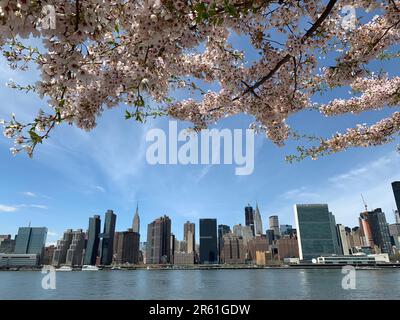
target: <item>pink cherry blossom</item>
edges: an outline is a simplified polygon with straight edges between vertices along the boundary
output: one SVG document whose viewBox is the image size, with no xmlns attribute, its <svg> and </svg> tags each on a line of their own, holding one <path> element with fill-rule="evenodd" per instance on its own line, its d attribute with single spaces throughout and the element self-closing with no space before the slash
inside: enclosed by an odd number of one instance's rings
<svg viewBox="0 0 400 320">
<path fill-rule="evenodd" d="M 161 111 L 177 119 L 191 121 L 198 130 L 225 117 L 245 113 L 254 117 L 252 126 L 278 145 L 283 145 L 292 134 L 287 121 L 291 115 L 315 107 L 315 96 L 328 88 L 348 86 L 355 91 L 350 99 L 335 99 L 321 106 L 320 111 L 326 116 L 330 116 L 398 106 L 400 101 L 400 79 L 385 73 L 375 75 L 368 72 L 369 64 L 398 44 L 400 39 L 400 0 L 375 1 L 371 0 L 289 1 L 243 0 L 141 0 L 137 1 L 115 0 L 50 0 L 44 1 L 0 0 L 0 48 L 11 67 L 26 70 L 32 63 L 38 67 L 42 78 L 31 87 L 12 86 L 17 89 L 33 90 L 49 104 L 54 112 L 47 114 L 42 111 L 28 124 L 22 124 L 14 118 L 4 123 L 4 135 L 15 140 L 14 153 L 24 150 L 31 155 L 37 144 L 42 142 L 59 123 L 66 122 L 86 130 L 94 129 L 98 117 L 107 109 L 129 105 L 136 115 L 156 115 Z M 399 114 L 395 112 L 391 117 L 370 126 L 359 126 L 329 139 L 321 139 L 319 146 L 304 151 L 310 156 L 339 151 L 354 146 L 367 146 L 385 143 L 399 131 Z M 360 21 L 350 30 L 343 27 L 342 8 L 349 5 L 364 13 L 373 11 L 376 15 L 367 21 Z M 258 57 L 247 63 L 247 52 L 241 47 L 234 46 L 231 40 L 234 34 L 247 40 Z M 56 15 L 56 29 L 44 28 L 41 24 L 46 17 L 42 10 L 44 5 L 53 5 Z M 27 43 L 32 36 L 42 42 L 43 49 L 32 48 Z M 331 54 L 335 54 L 336 62 L 325 62 Z M 156 104 L 157 110 L 149 107 Z"/>
</svg>

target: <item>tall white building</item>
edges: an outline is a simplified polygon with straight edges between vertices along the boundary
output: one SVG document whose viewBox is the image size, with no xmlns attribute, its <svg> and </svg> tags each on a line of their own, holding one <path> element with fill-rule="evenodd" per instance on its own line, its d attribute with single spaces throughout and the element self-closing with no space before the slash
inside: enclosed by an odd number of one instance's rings
<svg viewBox="0 0 400 320">
<path fill-rule="evenodd" d="M 258 206 L 258 204 L 256 204 L 255 214 L 254 218 L 255 228 L 255 234 L 258 235 L 262 235 L 263 233 L 262 219 L 261 216 Z"/>
<path fill-rule="evenodd" d="M 274 236 L 280 236 L 279 219 L 277 215 L 274 215 L 269 217 L 269 229 L 274 231 Z"/>
<path fill-rule="evenodd" d="M 133 232 L 135 232 L 140 234 L 140 220 L 138 210 L 138 204 L 137 206 L 136 211 L 134 216 L 132 228 Z"/>
</svg>

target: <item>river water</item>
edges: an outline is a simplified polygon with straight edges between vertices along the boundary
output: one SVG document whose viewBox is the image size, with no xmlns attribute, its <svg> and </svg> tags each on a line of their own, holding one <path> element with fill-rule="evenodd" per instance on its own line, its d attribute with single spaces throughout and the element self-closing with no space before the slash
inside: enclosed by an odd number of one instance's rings
<svg viewBox="0 0 400 320">
<path fill-rule="evenodd" d="M 400 299 L 400 269 L 364 270 L 357 270 L 355 280 L 356 289 L 343 290 L 342 283 L 344 275 L 340 269 L 261 269 L 257 270 L 150 270 L 114 271 L 57 272 L 55 279 L 56 290 L 45 290 L 42 286 L 42 278 L 47 275 L 37 272 L 28 271 L 10 272 L 0 272 L 0 299 L 146 299 L 211 299 L 271 299 L 275 300 L 290 299 Z"/>
</svg>

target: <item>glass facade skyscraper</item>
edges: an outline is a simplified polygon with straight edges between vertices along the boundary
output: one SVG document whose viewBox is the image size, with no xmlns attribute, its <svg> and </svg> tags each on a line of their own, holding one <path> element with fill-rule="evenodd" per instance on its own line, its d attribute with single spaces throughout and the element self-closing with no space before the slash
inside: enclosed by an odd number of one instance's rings
<svg viewBox="0 0 400 320">
<path fill-rule="evenodd" d="M 339 245 L 337 236 L 334 216 L 329 212 L 328 205 L 324 204 L 297 204 L 294 207 L 300 260 L 310 261 L 315 258 L 325 255 L 340 254 Z"/>
<path fill-rule="evenodd" d="M 18 231 L 18 235 L 16 241 L 14 253 L 17 254 L 36 254 L 42 257 L 43 252 L 45 245 L 47 234 L 47 228 L 41 227 L 34 228 L 32 227 L 20 227 Z"/>
<path fill-rule="evenodd" d="M 217 219 L 200 219 L 200 264 L 213 264 L 218 262 L 217 234 Z"/>
<path fill-rule="evenodd" d="M 400 211 L 400 181 L 396 181 L 392 182 L 392 187 L 396 204 L 397 210 L 399 213 Z M 398 223 L 400 223 L 399 221 Z"/>
<path fill-rule="evenodd" d="M 87 244 L 85 253 L 84 264 L 87 265 L 95 265 L 98 252 L 99 244 L 100 240 L 99 236 L 101 227 L 101 220 L 99 215 L 96 215 L 90 218 L 89 219 L 89 226 L 87 238 Z"/>
<path fill-rule="evenodd" d="M 255 236 L 255 231 L 254 214 L 254 208 L 249 205 L 245 207 L 245 225 L 250 227 L 252 231 L 253 236 Z"/>
<path fill-rule="evenodd" d="M 373 243 L 379 247 L 382 253 L 386 253 L 391 254 L 391 243 L 389 229 L 386 219 L 385 215 L 381 208 L 378 208 L 374 210 L 361 213 L 360 216 L 365 224 L 367 224 L 369 228 Z M 365 229 L 364 232 L 365 235 Z"/>
<path fill-rule="evenodd" d="M 113 253 L 113 242 L 115 233 L 116 217 L 116 216 L 112 210 L 108 210 L 105 215 L 104 231 L 101 235 L 100 233 L 100 238 L 102 238 L 101 259 L 101 264 L 104 265 L 109 265 L 112 263 Z"/>
<path fill-rule="evenodd" d="M 287 224 L 283 225 L 279 225 L 281 226 L 279 227 L 281 235 L 286 235 L 293 236 L 293 229 L 292 225 L 288 225 Z"/>
</svg>

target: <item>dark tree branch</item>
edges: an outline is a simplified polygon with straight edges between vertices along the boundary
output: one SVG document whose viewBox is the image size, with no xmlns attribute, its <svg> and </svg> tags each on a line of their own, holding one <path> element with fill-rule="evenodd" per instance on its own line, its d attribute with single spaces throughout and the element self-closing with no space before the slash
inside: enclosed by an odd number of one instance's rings
<svg viewBox="0 0 400 320">
<path fill-rule="evenodd" d="M 321 15 L 317 20 L 301 39 L 301 43 L 304 44 L 308 38 L 310 38 L 318 29 L 329 15 L 333 9 L 338 0 L 330 0 L 324 11 Z M 263 77 L 259 80 L 253 85 L 245 90 L 242 95 L 243 96 L 253 91 L 259 87 L 267 81 L 272 78 L 273 75 L 285 64 L 290 60 L 292 56 L 290 54 L 286 54 L 276 65 L 267 75 Z M 237 100 L 242 96 L 239 96 L 235 98 L 234 97 L 233 101 Z"/>
</svg>

